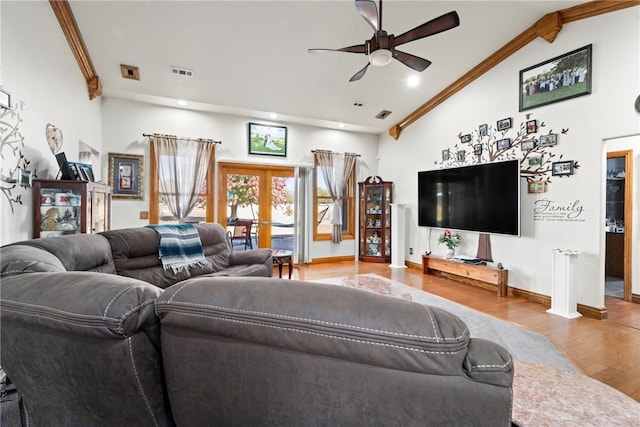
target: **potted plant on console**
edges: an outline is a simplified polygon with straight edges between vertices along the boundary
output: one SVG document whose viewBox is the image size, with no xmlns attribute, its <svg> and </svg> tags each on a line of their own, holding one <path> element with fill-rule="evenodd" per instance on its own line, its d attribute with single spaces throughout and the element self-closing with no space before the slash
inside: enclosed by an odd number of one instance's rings
<svg viewBox="0 0 640 427">
<path fill-rule="evenodd" d="M 460 244 L 461 238 L 458 233 L 454 234 L 449 231 L 451 230 L 445 229 L 442 235 L 439 236 L 438 243 L 441 244 L 446 244 L 447 248 L 446 258 L 453 258 L 455 254 L 455 248 Z"/>
</svg>

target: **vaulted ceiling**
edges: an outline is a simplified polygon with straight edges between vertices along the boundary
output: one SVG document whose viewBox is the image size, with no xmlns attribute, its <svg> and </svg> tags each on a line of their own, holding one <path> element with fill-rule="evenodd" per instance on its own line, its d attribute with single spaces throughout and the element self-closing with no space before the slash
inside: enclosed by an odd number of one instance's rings
<svg viewBox="0 0 640 427">
<path fill-rule="evenodd" d="M 102 95 L 186 108 L 242 115 L 277 122 L 300 123 L 333 128 L 343 123 L 346 130 L 373 133 L 400 132 L 402 124 L 424 105 L 507 45 L 547 14 L 584 3 L 579 1 L 383 1 L 382 27 L 389 33 L 397 35 L 454 9 L 461 19 L 459 27 L 402 46 L 402 50 L 430 60 L 433 64 L 420 74 L 395 60 L 383 67 L 370 67 L 360 81 L 349 82 L 349 78 L 367 63 L 366 55 L 340 52 L 309 54 L 308 48 L 338 48 L 359 44 L 372 37 L 373 30 L 361 16 L 351 0 L 319 1 L 70 1 L 70 7 L 102 88 Z M 122 64 L 137 68 L 138 80 L 123 77 Z M 409 87 L 406 80 L 413 75 L 420 78 L 417 86 Z M 385 119 L 374 117 L 383 110 L 392 112 Z M 177 100 L 186 101 L 186 106 L 176 105 Z M 548 58 L 532 58 L 532 63 Z"/>
</svg>

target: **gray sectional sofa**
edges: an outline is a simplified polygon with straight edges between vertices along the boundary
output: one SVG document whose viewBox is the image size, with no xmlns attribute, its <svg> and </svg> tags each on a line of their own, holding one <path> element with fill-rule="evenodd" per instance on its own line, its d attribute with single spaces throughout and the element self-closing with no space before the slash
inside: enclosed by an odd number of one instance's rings
<svg viewBox="0 0 640 427">
<path fill-rule="evenodd" d="M 156 232 L 147 228 L 116 230 L 96 235 L 77 235 L 20 242 L 0 248 L 1 365 L 22 395 L 22 425 L 81 426 L 315 426 L 510 425 L 513 371 L 511 356 L 503 347 L 488 341 L 471 338 L 467 327 L 459 318 L 443 310 L 350 288 L 273 278 L 270 250 L 230 252 L 222 227 L 217 224 L 197 224 L 208 264 L 173 276 L 159 267 Z"/>
</svg>

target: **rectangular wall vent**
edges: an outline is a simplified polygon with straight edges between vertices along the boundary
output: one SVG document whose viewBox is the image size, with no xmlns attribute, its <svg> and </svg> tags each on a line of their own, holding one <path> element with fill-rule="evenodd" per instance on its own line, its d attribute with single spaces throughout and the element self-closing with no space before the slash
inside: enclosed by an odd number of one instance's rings
<svg viewBox="0 0 640 427">
<path fill-rule="evenodd" d="M 193 77 L 193 70 L 186 69 L 178 67 L 172 66 L 171 67 L 171 73 L 177 75 L 189 77 Z"/>
<path fill-rule="evenodd" d="M 391 111 L 386 110 L 382 110 L 382 111 L 378 113 L 375 117 L 379 119 L 384 119 L 390 115 L 391 113 Z"/>
</svg>

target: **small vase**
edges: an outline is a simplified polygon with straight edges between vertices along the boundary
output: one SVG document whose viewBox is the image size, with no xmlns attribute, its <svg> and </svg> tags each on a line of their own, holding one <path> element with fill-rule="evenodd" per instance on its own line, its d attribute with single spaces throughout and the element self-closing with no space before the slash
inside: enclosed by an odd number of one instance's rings
<svg viewBox="0 0 640 427">
<path fill-rule="evenodd" d="M 455 257 L 455 248 L 448 248 L 446 254 L 446 258 L 450 259 Z"/>
</svg>

